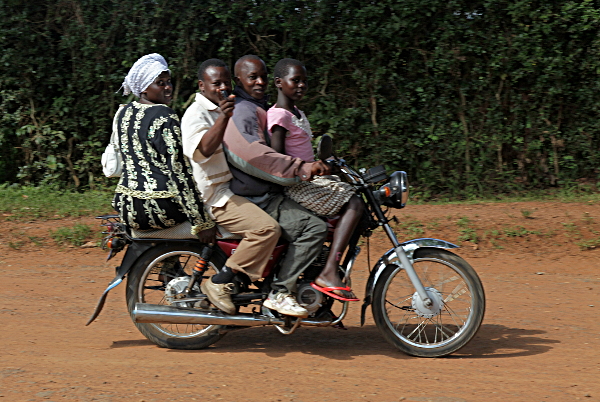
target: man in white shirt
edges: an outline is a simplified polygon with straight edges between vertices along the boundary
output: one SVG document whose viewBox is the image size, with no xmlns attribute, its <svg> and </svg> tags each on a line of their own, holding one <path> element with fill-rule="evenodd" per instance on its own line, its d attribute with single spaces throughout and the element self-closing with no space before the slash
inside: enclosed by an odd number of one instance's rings
<svg viewBox="0 0 600 402">
<path fill-rule="evenodd" d="M 223 61 L 216 59 L 209 59 L 201 64 L 198 71 L 200 93 L 196 94 L 195 102 L 187 109 L 182 119 L 181 126 L 184 153 L 190 160 L 195 181 L 202 195 L 205 207 L 213 220 L 219 225 L 230 232 L 243 237 L 234 254 L 229 257 L 223 270 L 211 278 L 202 282 L 201 289 L 215 306 L 229 314 L 235 314 L 235 306 L 231 300 L 232 280 L 236 272 L 243 272 L 253 281 L 260 278 L 277 242 L 281 232 L 279 224 L 265 212 L 253 203 L 243 197 L 235 195 L 229 188 L 229 182 L 232 177 L 223 150 L 222 142 L 224 131 L 233 112 L 235 96 L 231 95 L 224 98 L 221 91 L 231 92 L 231 77 L 229 69 Z"/>
</svg>

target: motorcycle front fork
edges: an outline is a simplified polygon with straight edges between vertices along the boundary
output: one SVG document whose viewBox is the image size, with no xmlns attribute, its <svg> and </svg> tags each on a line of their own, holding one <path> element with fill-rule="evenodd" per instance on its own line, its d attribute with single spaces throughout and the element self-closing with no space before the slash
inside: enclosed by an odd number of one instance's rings
<svg viewBox="0 0 600 402">
<path fill-rule="evenodd" d="M 398 240 L 394 232 L 388 223 L 384 223 L 383 228 L 390 239 L 394 247 L 396 255 L 399 259 L 403 269 L 404 269 L 408 276 L 416 291 L 422 300 L 425 307 L 430 308 L 434 305 L 431 299 L 428 295 L 420 279 L 416 273 L 412 264 Z"/>
</svg>

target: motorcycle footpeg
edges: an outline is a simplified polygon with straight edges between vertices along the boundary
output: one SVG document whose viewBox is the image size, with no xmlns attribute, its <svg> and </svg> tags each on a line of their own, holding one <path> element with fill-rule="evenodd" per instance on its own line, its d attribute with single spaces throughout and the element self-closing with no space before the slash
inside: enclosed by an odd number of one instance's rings
<svg viewBox="0 0 600 402">
<path fill-rule="evenodd" d="M 241 293 L 233 294 L 232 293 L 231 298 L 234 304 L 246 304 L 251 303 L 254 301 L 259 301 L 263 299 L 263 295 L 261 294 L 254 293 L 250 292 L 245 292 L 247 293 Z"/>
</svg>

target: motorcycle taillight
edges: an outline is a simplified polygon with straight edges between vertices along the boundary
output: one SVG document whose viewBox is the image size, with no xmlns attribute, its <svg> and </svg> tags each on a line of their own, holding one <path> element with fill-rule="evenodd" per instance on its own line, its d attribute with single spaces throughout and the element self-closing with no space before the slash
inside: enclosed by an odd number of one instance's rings
<svg viewBox="0 0 600 402">
<path fill-rule="evenodd" d="M 126 243 L 123 238 L 116 237 L 114 237 L 109 239 L 106 243 L 106 247 L 115 250 L 119 251 L 123 249 L 125 247 Z"/>
</svg>

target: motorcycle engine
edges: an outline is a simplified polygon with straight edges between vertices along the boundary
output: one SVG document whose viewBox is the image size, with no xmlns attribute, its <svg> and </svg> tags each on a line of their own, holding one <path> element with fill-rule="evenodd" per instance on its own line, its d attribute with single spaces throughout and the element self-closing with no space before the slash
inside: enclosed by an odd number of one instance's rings
<svg viewBox="0 0 600 402">
<path fill-rule="evenodd" d="M 323 245 L 320 253 L 315 259 L 311 265 L 304 271 L 303 276 L 304 280 L 312 280 L 318 276 L 324 268 L 326 264 L 330 251 L 330 247 L 326 246 L 327 245 Z"/>
<path fill-rule="evenodd" d="M 297 293 L 297 299 L 298 303 L 308 310 L 309 314 L 313 314 L 323 305 L 324 301 L 324 294 L 318 291 L 311 286 L 309 282 L 304 282 L 298 286 Z"/>
</svg>

